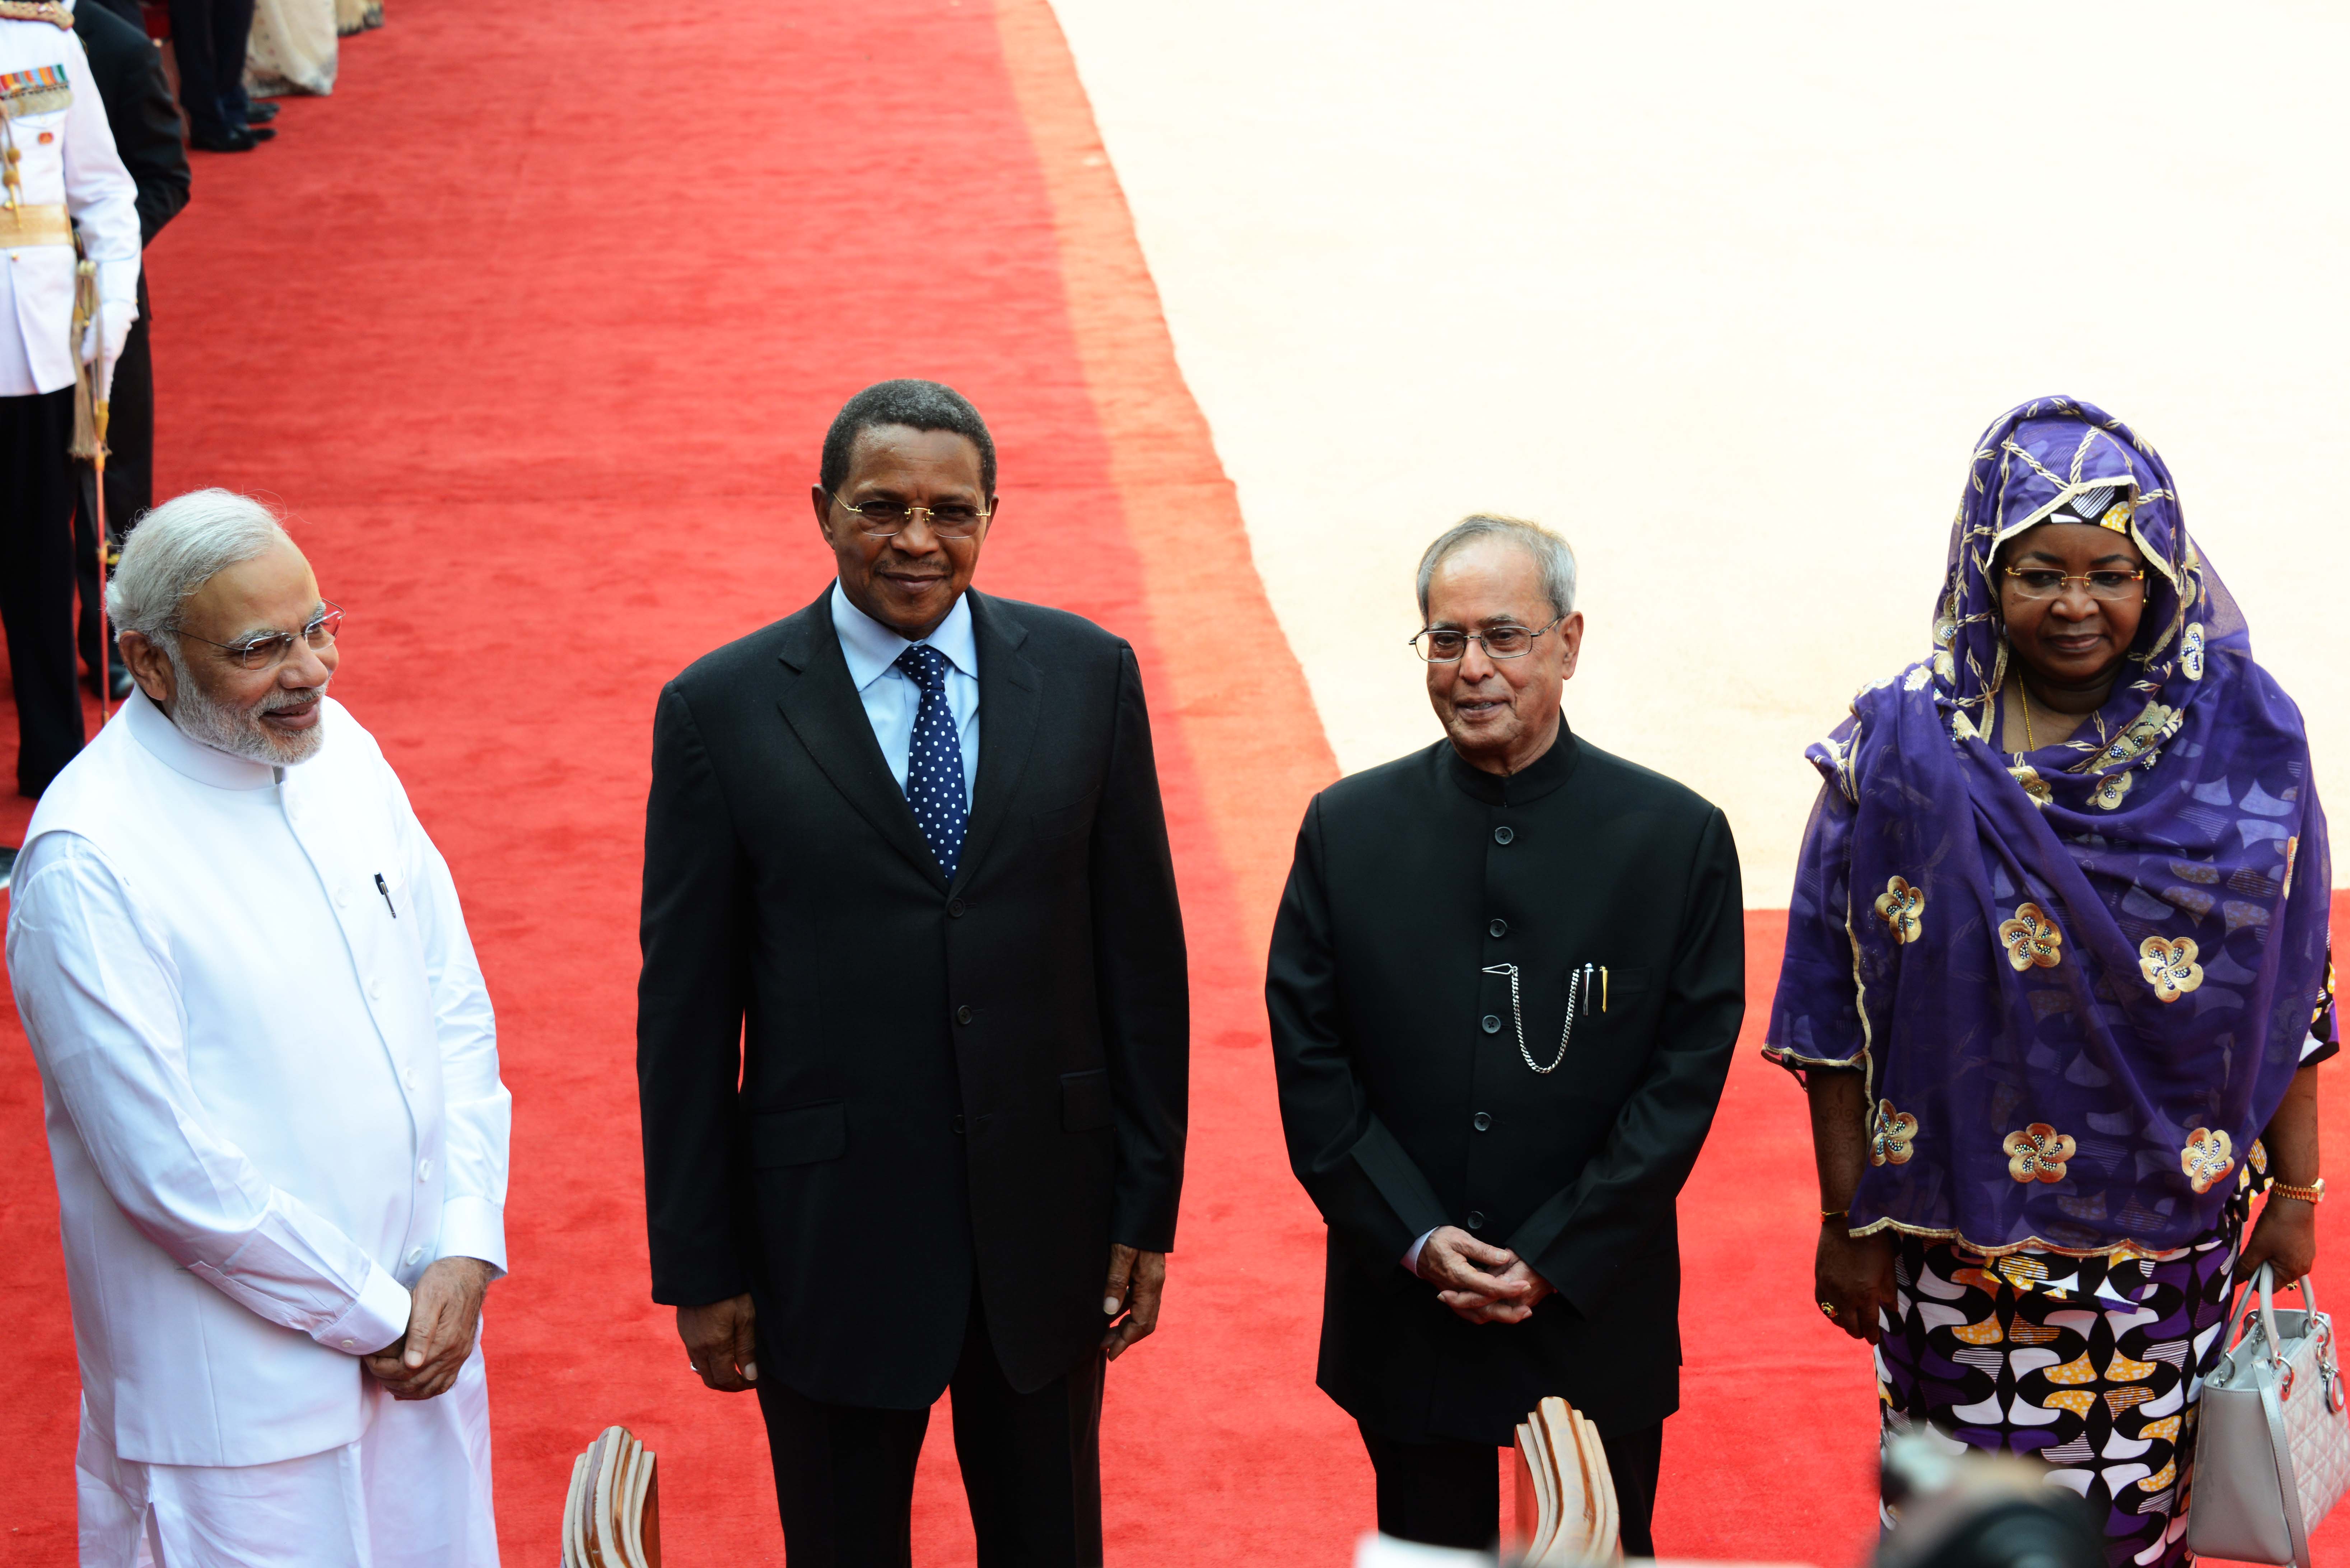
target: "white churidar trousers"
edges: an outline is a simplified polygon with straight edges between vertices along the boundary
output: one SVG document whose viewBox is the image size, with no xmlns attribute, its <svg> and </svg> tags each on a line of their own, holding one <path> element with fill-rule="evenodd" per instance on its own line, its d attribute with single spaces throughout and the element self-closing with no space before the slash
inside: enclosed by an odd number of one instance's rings
<svg viewBox="0 0 2350 1568">
<path fill-rule="evenodd" d="M 374 1393 L 372 1419 L 359 1440 L 318 1454 L 267 1464 L 233 1468 L 150 1464 L 120 1459 L 83 1413 L 77 1461 L 81 1568 L 497 1568 L 499 1559 L 492 1501 L 490 1430 L 484 1358 L 478 1343 L 452 1388 L 430 1402 L 400 1402 Z"/>
</svg>

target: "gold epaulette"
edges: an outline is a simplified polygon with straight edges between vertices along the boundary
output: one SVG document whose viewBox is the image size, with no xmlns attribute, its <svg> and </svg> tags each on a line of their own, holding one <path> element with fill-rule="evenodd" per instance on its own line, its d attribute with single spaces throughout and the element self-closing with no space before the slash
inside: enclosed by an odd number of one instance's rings
<svg viewBox="0 0 2350 1568">
<path fill-rule="evenodd" d="M 68 7 L 53 0 L 0 0 L 0 20 L 45 22 L 69 31 L 74 26 L 73 13 Z"/>
</svg>

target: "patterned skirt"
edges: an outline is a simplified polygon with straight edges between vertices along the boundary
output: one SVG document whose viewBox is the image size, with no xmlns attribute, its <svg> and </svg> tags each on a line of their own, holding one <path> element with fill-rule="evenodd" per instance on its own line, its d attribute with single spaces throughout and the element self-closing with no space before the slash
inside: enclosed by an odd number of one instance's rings
<svg viewBox="0 0 2350 1568">
<path fill-rule="evenodd" d="M 2218 1362 L 2245 1217 L 2241 1199 L 2217 1230 L 2188 1247 L 2153 1259 L 2078 1259 L 2033 1251 L 1987 1260 L 1949 1242 L 1903 1236 L 1897 1260 L 1898 1318 L 1888 1314 L 1877 1361 L 1884 1432 L 1887 1438 L 1929 1428 L 1962 1446 L 2033 1457 L 2051 1467 L 2050 1480 L 2079 1493 L 2105 1515 L 2111 1568 L 2166 1568 L 2188 1561 L 2185 1535 L 2195 1417 L 2203 1378 Z"/>
</svg>

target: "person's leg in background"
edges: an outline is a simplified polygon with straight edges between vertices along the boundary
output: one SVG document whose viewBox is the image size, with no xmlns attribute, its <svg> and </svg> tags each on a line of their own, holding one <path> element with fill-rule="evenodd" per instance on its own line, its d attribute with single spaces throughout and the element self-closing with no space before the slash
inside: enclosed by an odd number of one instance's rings
<svg viewBox="0 0 2350 1568">
<path fill-rule="evenodd" d="M 213 31 L 213 55 L 218 74 L 218 88 L 223 121 L 233 127 L 246 130 L 251 102 L 244 88 L 244 67 L 255 11 L 255 0 L 211 0 Z"/>
<path fill-rule="evenodd" d="M 109 457 L 105 478 L 105 511 L 109 532 L 117 542 L 125 540 L 134 520 L 152 506 L 153 393 L 146 292 L 141 279 L 140 316 L 117 362 L 109 400 Z M 79 596 L 78 639 L 82 662 L 94 685 L 99 664 L 100 628 L 92 519 L 95 512 L 96 474 L 91 467 L 78 464 L 78 496 L 76 511 L 74 552 Z M 110 638 L 107 639 L 117 700 L 126 694 L 127 673 Z"/>
<path fill-rule="evenodd" d="M 1386 1536 L 1419 1543 L 1475 1551 L 1489 1551 L 1498 1539 L 1500 1524 L 1498 1450 L 1492 1446 L 1453 1441 L 1405 1442 L 1385 1438 L 1364 1427 L 1360 1432 L 1375 1469 L 1378 1529 Z"/>
<path fill-rule="evenodd" d="M 101 621 L 99 611 L 99 587 L 91 493 L 95 486 L 94 473 L 88 464 L 75 464 L 78 493 L 72 524 L 72 549 L 78 607 L 76 639 L 81 679 L 96 691 L 100 666 Z M 107 693 L 109 702 L 117 705 L 127 693 L 128 674 L 117 649 L 108 647 L 105 663 L 114 687 Z M 110 465 L 108 476 L 109 491 L 113 477 Z"/>
<path fill-rule="evenodd" d="M 1096 1349 L 1069 1372 L 1029 1394 L 1015 1392 L 1002 1371 L 975 1290 L 964 1349 L 951 1385 L 956 1449 L 973 1524 L 978 1568 L 1098 1568 L 1103 1562 L 1099 1469 L 1099 1432 L 1105 1359 Z"/>
<path fill-rule="evenodd" d="M 84 741 L 83 714 L 76 675 L 72 546 L 77 483 L 68 452 L 72 433 L 73 391 L 70 387 L 46 394 L 0 398 L 0 622 L 4 620 L 19 725 L 17 771 L 19 793 L 36 797 L 79 750 Z"/>
<path fill-rule="evenodd" d="M 192 138 L 198 145 L 227 140 L 231 125 L 223 117 L 221 108 L 221 76 L 224 69 L 242 71 L 243 58 L 241 53 L 224 62 L 215 58 L 215 0 L 168 0 L 172 47 L 177 67 L 181 104 L 188 117 Z"/>
</svg>

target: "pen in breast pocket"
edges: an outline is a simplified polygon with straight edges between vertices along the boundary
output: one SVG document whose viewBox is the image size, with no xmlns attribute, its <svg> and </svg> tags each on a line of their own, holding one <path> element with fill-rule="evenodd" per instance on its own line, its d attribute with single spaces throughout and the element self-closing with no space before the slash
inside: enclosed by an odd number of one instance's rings
<svg viewBox="0 0 2350 1568">
<path fill-rule="evenodd" d="M 375 884 L 394 919 L 398 919 L 398 911 L 391 899 L 385 877 L 381 873 L 375 873 L 374 877 Z"/>
</svg>

